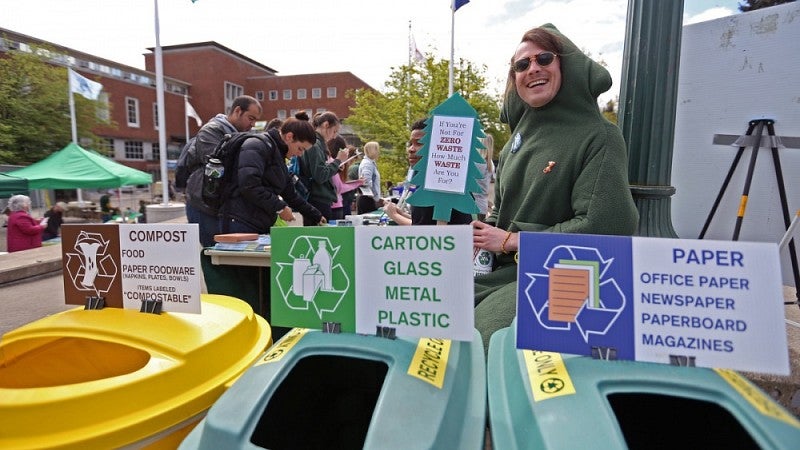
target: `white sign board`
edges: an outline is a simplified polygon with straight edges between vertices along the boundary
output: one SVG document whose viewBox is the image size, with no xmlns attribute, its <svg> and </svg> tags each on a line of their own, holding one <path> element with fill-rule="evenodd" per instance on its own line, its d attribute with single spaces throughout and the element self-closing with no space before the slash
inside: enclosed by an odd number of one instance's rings
<svg viewBox="0 0 800 450">
<path fill-rule="evenodd" d="M 200 254 L 198 248 L 199 234 L 197 225 L 167 224 L 149 224 L 145 226 L 134 224 L 119 224 L 120 242 L 120 256 L 122 269 L 122 291 L 124 308 L 139 309 L 143 300 L 162 300 L 162 311 L 174 312 L 201 313 L 200 264 Z"/>
<path fill-rule="evenodd" d="M 444 338 L 467 341 L 474 337 L 474 288 L 472 280 L 472 231 L 469 226 L 356 227 L 356 296 L 359 300 L 356 305 L 356 320 L 358 332 L 374 332 L 377 326 L 395 328 L 398 335 L 417 337 Z"/>
<path fill-rule="evenodd" d="M 425 176 L 425 189 L 464 194 L 466 185 L 473 132 L 474 117 L 434 116 L 431 121 L 430 143 L 428 157 L 427 170 Z"/>
</svg>

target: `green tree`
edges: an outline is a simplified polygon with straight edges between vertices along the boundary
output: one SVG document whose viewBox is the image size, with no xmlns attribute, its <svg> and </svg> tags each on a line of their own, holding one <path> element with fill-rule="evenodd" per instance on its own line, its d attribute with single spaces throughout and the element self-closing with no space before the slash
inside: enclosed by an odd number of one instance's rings
<svg viewBox="0 0 800 450">
<path fill-rule="evenodd" d="M 777 5 L 794 2 L 796 0 L 745 0 L 739 4 L 739 10 L 742 12 L 747 12 Z"/>
<path fill-rule="evenodd" d="M 372 140 L 380 142 L 383 148 L 378 164 L 382 179 L 398 183 L 405 179 L 408 169 L 405 151 L 409 133 L 410 124 L 419 119 L 427 117 L 433 109 L 448 98 L 449 61 L 428 56 L 423 63 L 402 66 L 393 69 L 389 79 L 385 84 L 385 93 L 361 89 L 348 94 L 354 97 L 355 103 L 346 122 L 352 126 L 361 139 L 367 141 Z M 496 142 L 506 142 L 509 135 L 508 126 L 499 122 L 500 100 L 487 93 L 488 83 L 485 76 L 486 69 L 461 58 L 454 67 L 454 88 L 478 113 L 478 119 L 485 133 L 492 134 Z"/>
<path fill-rule="evenodd" d="M 66 68 L 50 64 L 47 59 L 55 53 L 46 49 L 33 48 L 31 52 L 21 51 L 9 51 L 0 58 L 0 163 L 25 165 L 38 161 L 67 145 L 71 140 L 71 122 L 69 110 L 68 81 Z M 79 95 L 74 95 L 79 138 L 97 139 L 91 130 L 100 124 L 109 125 L 97 117 L 96 110 L 102 102 L 89 100 Z"/>
</svg>

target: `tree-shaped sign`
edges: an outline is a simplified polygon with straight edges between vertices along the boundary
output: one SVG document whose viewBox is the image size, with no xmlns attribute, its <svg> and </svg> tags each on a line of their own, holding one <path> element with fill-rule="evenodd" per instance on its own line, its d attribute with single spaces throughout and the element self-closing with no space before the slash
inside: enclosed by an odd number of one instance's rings
<svg viewBox="0 0 800 450">
<path fill-rule="evenodd" d="M 425 207 L 434 206 L 432 218 L 442 223 L 449 221 L 453 209 L 468 214 L 474 214 L 479 212 L 471 193 L 482 192 L 477 180 L 482 176 L 475 163 L 485 163 L 478 150 L 484 147 L 480 141 L 484 134 L 477 119 L 477 112 L 456 92 L 448 99 L 433 110 L 431 116 L 426 122 L 425 135 L 422 139 L 423 147 L 417 152 L 421 158 L 413 168 L 415 172 L 410 182 L 418 188 L 408 199 L 408 203 L 414 206 Z"/>
</svg>

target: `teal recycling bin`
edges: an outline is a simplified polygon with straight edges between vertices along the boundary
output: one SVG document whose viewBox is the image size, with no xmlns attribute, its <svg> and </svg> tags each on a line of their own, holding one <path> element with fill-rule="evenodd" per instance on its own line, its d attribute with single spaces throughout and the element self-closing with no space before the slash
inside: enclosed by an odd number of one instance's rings
<svg viewBox="0 0 800 450">
<path fill-rule="evenodd" d="M 489 347 L 487 379 L 491 437 L 494 450 L 523 449 L 646 449 L 661 448 L 800 449 L 800 421 L 738 373 L 732 371 L 628 361 L 606 361 L 575 355 L 515 349 L 515 323 L 509 328 L 500 330 L 492 336 Z"/>
<path fill-rule="evenodd" d="M 221 396 L 205 417 L 180 445 L 180 449 L 382 449 L 483 449 L 486 425 L 486 372 L 483 345 L 477 330 L 469 343 L 437 339 L 395 339 L 346 333 L 338 334 L 295 328 L 278 341 Z"/>
</svg>

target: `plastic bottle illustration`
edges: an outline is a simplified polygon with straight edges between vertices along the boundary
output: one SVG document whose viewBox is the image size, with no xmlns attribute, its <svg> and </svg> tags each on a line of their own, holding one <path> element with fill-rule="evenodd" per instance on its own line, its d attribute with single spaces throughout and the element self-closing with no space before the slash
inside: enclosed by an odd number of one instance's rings
<svg viewBox="0 0 800 450">
<path fill-rule="evenodd" d="M 331 257 L 327 249 L 326 241 L 320 240 L 318 244 L 318 248 L 313 257 L 313 264 L 317 265 L 324 278 L 323 283 L 322 290 L 329 291 L 333 290 L 332 286 Z"/>
</svg>

